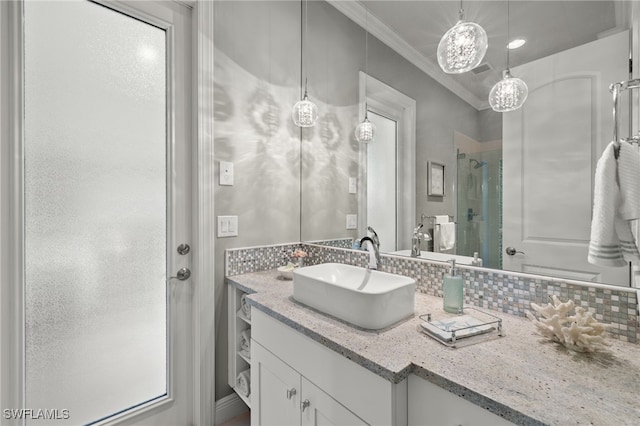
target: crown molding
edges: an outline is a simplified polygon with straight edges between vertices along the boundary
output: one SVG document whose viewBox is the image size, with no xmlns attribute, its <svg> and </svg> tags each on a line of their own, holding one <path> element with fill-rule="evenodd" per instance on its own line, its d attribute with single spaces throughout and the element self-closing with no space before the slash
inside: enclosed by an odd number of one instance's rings
<svg viewBox="0 0 640 426">
<path fill-rule="evenodd" d="M 436 81 L 466 102 L 478 110 L 480 110 L 488 108 L 488 102 L 478 97 L 448 75 L 442 72 L 438 65 L 429 60 L 421 53 L 410 45 L 391 28 L 376 17 L 370 14 L 367 19 L 369 21 L 366 23 L 367 31 Z M 367 11 L 357 0 L 325 0 L 336 9 L 361 27 L 365 29 L 365 18 Z"/>
</svg>

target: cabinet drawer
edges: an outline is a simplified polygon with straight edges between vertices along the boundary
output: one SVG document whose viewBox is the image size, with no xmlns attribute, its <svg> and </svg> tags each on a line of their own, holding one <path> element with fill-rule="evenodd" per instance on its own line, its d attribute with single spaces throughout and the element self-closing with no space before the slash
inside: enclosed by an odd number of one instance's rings
<svg viewBox="0 0 640 426">
<path fill-rule="evenodd" d="M 466 425 L 481 426 L 504 426 L 514 424 L 499 416 L 415 375 L 410 375 L 409 380 L 408 424 L 416 426 L 427 426 L 431 425 L 444 426 L 462 426 Z"/>
</svg>

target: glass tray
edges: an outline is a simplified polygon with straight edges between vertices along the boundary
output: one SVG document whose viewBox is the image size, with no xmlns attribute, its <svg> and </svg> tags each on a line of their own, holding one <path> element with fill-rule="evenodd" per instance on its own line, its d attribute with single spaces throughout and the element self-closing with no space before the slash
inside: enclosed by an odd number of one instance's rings
<svg viewBox="0 0 640 426">
<path fill-rule="evenodd" d="M 462 314 L 450 314 L 443 311 L 433 315 L 430 313 L 418 316 L 423 322 L 418 325 L 418 331 L 431 337 L 443 344 L 450 347 L 459 347 L 477 343 L 495 338 L 504 336 L 504 332 L 501 318 L 470 306 L 464 306 Z"/>
</svg>

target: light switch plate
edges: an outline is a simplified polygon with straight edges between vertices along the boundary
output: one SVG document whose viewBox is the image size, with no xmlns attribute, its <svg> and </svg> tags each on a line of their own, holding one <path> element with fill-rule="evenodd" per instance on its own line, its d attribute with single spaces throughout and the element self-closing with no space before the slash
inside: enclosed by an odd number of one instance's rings
<svg viewBox="0 0 640 426">
<path fill-rule="evenodd" d="M 217 237 L 231 237 L 238 236 L 238 216 L 218 216 L 218 228 Z"/>
<path fill-rule="evenodd" d="M 219 164 L 219 185 L 224 186 L 232 186 L 234 183 L 234 166 L 232 162 L 228 162 L 220 161 Z"/>
<path fill-rule="evenodd" d="M 356 194 L 357 192 L 357 178 L 355 177 L 349 177 L 349 193 L 352 194 Z"/>
<path fill-rule="evenodd" d="M 357 214 L 347 214 L 346 217 L 346 229 L 349 230 L 357 229 Z"/>
</svg>

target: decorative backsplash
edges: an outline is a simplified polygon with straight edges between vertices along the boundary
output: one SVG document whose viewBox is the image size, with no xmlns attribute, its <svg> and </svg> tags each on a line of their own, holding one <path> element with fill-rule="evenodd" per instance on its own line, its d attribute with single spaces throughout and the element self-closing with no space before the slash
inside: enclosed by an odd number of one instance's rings
<svg viewBox="0 0 640 426">
<path fill-rule="evenodd" d="M 285 265 L 291 260 L 291 254 L 297 249 L 302 248 L 302 243 L 285 244 L 225 250 L 225 276 L 230 276 L 272 269 Z"/>
<path fill-rule="evenodd" d="M 306 243 L 312 244 L 328 246 L 348 249 L 352 249 L 353 238 L 343 238 L 339 239 L 333 239 L 325 240 L 309 241 Z"/>
<path fill-rule="evenodd" d="M 557 280 L 546 280 L 541 277 L 510 273 L 506 271 L 490 271 L 478 269 L 467 269 L 463 266 L 458 266 L 464 280 L 465 292 L 465 303 L 483 308 L 518 316 L 525 317 L 525 311 L 530 310 L 530 303 L 546 304 L 555 293 L 561 300 L 573 299 L 577 306 L 582 306 L 594 315 L 599 322 L 610 323 L 610 337 L 633 343 L 638 343 L 638 301 L 635 289 L 596 285 L 592 286 Z M 368 253 L 322 244 L 292 243 L 251 248 L 230 249 L 226 251 L 225 273 L 229 276 L 277 268 L 290 261 L 290 254 L 299 247 L 309 254 L 305 259 L 306 265 L 334 262 L 366 267 L 369 258 Z M 417 291 L 434 296 L 442 297 L 442 279 L 449 265 L 417 259 L 383 254 L 380 271 L 404 275 L 416 279 Z"/>
</svg>

